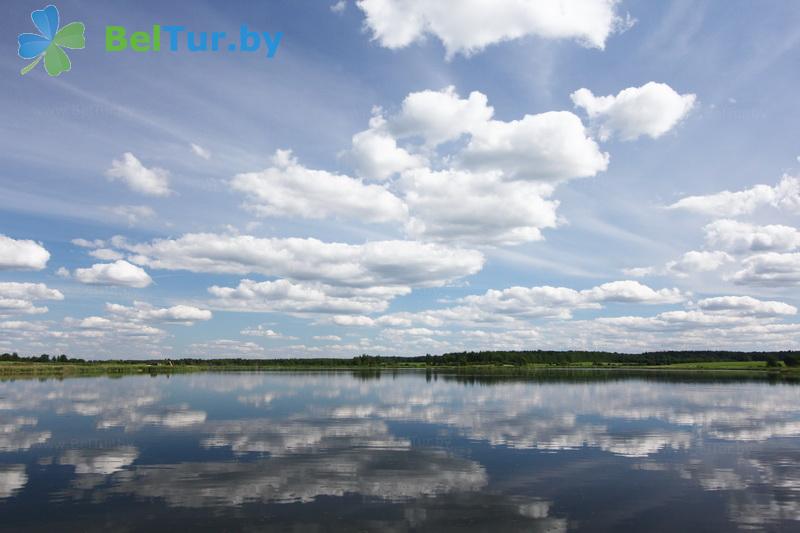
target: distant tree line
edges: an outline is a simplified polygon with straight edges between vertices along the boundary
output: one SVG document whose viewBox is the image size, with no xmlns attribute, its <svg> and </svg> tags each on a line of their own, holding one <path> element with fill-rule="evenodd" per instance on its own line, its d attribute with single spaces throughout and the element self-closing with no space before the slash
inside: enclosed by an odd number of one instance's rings
<svg viewBox="0 0 800 533">
<path fill-rule="evenodd" d="M 775 352 L 696 351 L 673 351 L 645 352 L 637 354 L 610 352 L 580 351 L 485 351 L 483 352 L 471 352 L 451 353 L 442 355 L 440 364 L 451 365 L 482 364 L 495 364 L 517 366 L 536 364 L 564 365 L 581 363 L 606 364 L 619 364 L 633 366 L 651 366 L 687 363 L 727 362 L 734 361 L 766 361 L 777 366 L 779 361 L 783 361 L 785 365 L 793 367 L 800 366 L 800 352 L 791 351 Z"/>
<path fill-rule="evenodd" d="M 789 367 L 800 367 L 800 352 L 794 351 L 770 352 L 700 351 L 667 351 L 633 354 L 591 351 L 496 351 L 464 352 L 408 357 L 389 357 L 363 354 L 352 358 L 293 358 L 271 359 L 221 358 L 206 359 L 194 358 L 133 360 L 88 361 L 78 358 L 70 358 L 66 355 L 52 356 L 45 354 L 27 357 L 19 356 L 16 352 L 0 354 L 0 361 L 7 361 L 67 364 L 71 363 L 100 364 L 112 362 L 116 364 L 146 364 L 150 365 L 228 367 L 232 366 L 251 367 L 354 367 L 423 366 L 429 367 L 446 366 L 498 365 L 505 366 L 552 365 L 557 366 L 584 363 L 589 363 L 599 366 L 610 364 L 636 366 L 651 366 L 684 363 L 724 362 L 733 361 L 766 361 L 768 366 L 780 366 L 780 362 Z"/>
<path fill-rule="evenodd" d="M 55 355 L 51 356 L 48 354 L 42 354 L 38 356 L 31 356 L 27 357 L 18 355 L 17 351 L 12 353 L 6 353 L 0 354 L 0 361 L 32 362 L 75 363 L 83 363 L 87 362 L 83 359 L 74 358 L 70 359 L 67 355 L 63 354 L 57 356 Z"/>
<path fill-rule="evenodd" d="M 560 365 L 582 363 L 615 364 L 652 366 L 685 363 L 721 362 L 738 361 L 783 361 L 786 366 L 800 366 L 800 352 L 793 351 L 773 352 L 700 351 L 673 351 L 645 352 L 637 354 L 589 351 L 490 351 L 449 353 L 433 358 L 439 364 L 449 365 L 492 364 L 519 366 L 533 364 L 545 364 Z"/>
</svg>

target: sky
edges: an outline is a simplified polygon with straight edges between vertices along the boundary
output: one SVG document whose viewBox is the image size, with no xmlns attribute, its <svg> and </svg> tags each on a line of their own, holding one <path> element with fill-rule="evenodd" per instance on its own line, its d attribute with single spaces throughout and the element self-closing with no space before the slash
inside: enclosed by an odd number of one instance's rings
<svg viewBox="0 0 800 533">
<path fill-rule="evenodd" d="M 343 0 L 247 2 L 98 2 L 58 1 L 61 28 L 73 20 L 85 23 L 85 49 L 67 49 L 72 69 L 51 78 L 41 64 L 20 76 L 29 61 L 18 56 L 18 34 L 37 32 L 30 15 L 47 4 L 25 1 L 3 2 L 0 50 L 0 351 L 94 358 L 210 357 L 350 357 L 358 354 L 415 355 L 486 349 L 579 349 L 630 352 L 671 349 L 800 350 L 800 228 L 800 149 L 796 134 L 800 6 L 797 2 L 596 0 L 441 0 Z M 180 26 L 191 32 L 224 32 L 237 45 L 241 29 L 282 37 L 274 51 L 190 51 L 181 32 L 174 52 L 163 29 L 161 51 L 105 51 L 106 26 L 150 32 L 154 24 Z"/>
</svg>

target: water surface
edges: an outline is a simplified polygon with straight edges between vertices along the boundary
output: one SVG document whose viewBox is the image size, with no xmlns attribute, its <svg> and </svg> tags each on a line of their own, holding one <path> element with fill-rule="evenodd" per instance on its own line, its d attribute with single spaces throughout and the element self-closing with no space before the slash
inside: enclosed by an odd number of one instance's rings
<svg viewBox="0 0 800 533">
<path fill-rule="evenodd" d="M 800 387 L 789 383 L 649 375 L 633 376 L 590 372 L 538 374 L 527 378 L 475 378 L 421 373 L 212 373 L 148 377 L 0 381 L 0 529 L 33 531 L 109 530 L 448 531 L 557 531 L 800 530 Z"/>
</svg>

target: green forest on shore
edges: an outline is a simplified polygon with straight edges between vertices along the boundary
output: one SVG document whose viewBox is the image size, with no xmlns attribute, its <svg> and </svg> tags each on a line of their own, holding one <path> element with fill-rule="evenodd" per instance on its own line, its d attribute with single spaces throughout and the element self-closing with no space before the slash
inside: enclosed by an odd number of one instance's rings
<svg viewBox="0 0 800 533">
<path fill-rule="evenodd" d="M 364 354 L 350 358 L 301 358 L 255 359 L 222 357 L 205 359 L 196 358 L 131 360 L 87 360 L 60 355 L 21 356 L 15 353 L 0 354 L 0 375 L 34 375 L 184 372 L 218 370 L 344 369 L 386 368 L 481 369 L 595 368 L 614 369 L 717 370 L 800 372 L 800 352 L 664 351 L 633 354 L 613 352 L 581 351 L 537 351 L 495 351 L 465 352 L 406 357 L 390 357 Z"/>
</svg>

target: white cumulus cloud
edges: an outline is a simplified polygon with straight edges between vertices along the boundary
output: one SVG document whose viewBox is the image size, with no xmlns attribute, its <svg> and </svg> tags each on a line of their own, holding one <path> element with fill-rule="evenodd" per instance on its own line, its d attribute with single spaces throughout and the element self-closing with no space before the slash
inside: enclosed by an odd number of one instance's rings
<svg viewBox="0 0 800 533">
<path fill-rule="evenodd" d="M 766 301 L 747 296 L 723 296 L 703 299 L 697 302 L 697 307 L 706 312 L 714 312 L 737 315 L 738 316 L 752 315 L 759 316 L 771 316 L 794 315 L 798 312 L 796 307 L 779 301 Z"/>
<path fill-rule="evenodd" d="M 437 37 L 443 43 L 448 58 L 459 53 L 467 55 L 477 52 L 492 44 L 534 35 L 546 39 L 573 39 L 585 46 L 603 49 L 607 38 L 624 24 L 616 12 L 617 0 L 441 0 L 433 2 L 426 0 L 358 0 L 357 5 L 365 14 L 365 23 L 381 46 L 393 49 L 401 48 L 422 40 L 429 34 Z"/>
<path fill-rule="evenodd" d="M 654 289 L 636 281 L 624 280 L 602 284 L 589 289 L 578 290 L 567 287 L 541 286 L 527 287 L 516 286 L 503 289 L 490 289 L 482 294 L 470 295 L 457 300 L 455 306 L 439 309 L 388 314 L 374 319 L 367 317 L 353 317 L 349 320 L 334 316 L 333 323 L 341 325 L 408 327 L 415 325 L 437 328 L 447 324 L 481 324 L 508 325 L 513 328 L 518 328 L 521 321 L 542 318 L 570 319 L 574 310 L 588 309 L 597 310 L 610 303 L 657 305 L 676 303 L 686 301 L 686 296 L 677 288 Z"/>
<path fill-rule="evenodd" d="M 458 170 L 433 171 L 427 168 L 405 172 L 399 184 L 412 216 L 407 228 L 412 237 L 445 242 L 459 242 L 477 245 L 510 245 L 543 239 L 541 229 L 556 227 L 558 201 L 546 199 L 552 192 L 552 186 L 522 181 L 504 181 L 498 172 L 473 172 Z"/>
<path fill-rule="evenodd" d="M 41 283 L 0 282 L 0 297 L 7 298 L 38 300 L 63 300 L 64 296 L 60 291 L 48 288 L 45 284 Z"/>
<path fill-rule="evenodd" d="M 756 225 L 729 219 L 722 219 L 712 222 L 704 227 L 706 241 L 709 245 L 726 250 L 733 253 L 760 252 L 771 251 L 780 252 L 793 251 L 800 247 L 800 229 L 783 225 Z"/>
<path fill-rule="evenodd" d="M 135 320 L 129 320 L 123 317 L 115 316 L 108 317 L 94 316 L 90 316 L 80 319 L 65 318 L 65 323 L 68 327 L 75 328 L 91 338 L 99 338 L 108 336 L 125 338 L 132 337 L 152 337 L 161 338 L 166 333 L 162 330 Z"/>
<path fill-rule="evenodd" d="M 727 190 L 707 195 L 688 196 L 669 206 L 668 209 L 679 209 L 712 216 L 727 217 L 749 214 L 761 207 L 769 206 L 791 213 L 800 213 L 800 179 L 785 174 L 778 184 L 774 186 L 759 184 L 747 189 L 732 192 Z"/>
<path fill-rule="evenodd" d="M 283 312 L 297 314 L 313 314 L 326 313 L 359 314 L 381 312 L 387 308 L 390 300 L 397 296 L 410 293 L 410 289 L 405 287 L 371 287 L 366 289 L 337 287 L 316 283 L 297 283 L 284 279 L 261 282 L 246 279 L 241 281 L 237 287 L 211 286 L 208 291 L 216 298 L 209 303 L 216 308 L 246 312 Z"/>
<path fill-rule="evenodd" d="M 157 167 L 147 168 L 131 152 L 125 152 L 120 160 L 112 160 L 112 165 L 106 172 L 107 177 L 112 180 L 122 180 L 132 191 L 147 195 L 160 197 L 169 196 L 172 192 L 169 187 L 169 173 L 165 170 Z"/>
<path fill-rule="evenodd" d="M 679 94 L 668 85 L 663 83 L 649 82 L 642 86 L 626 88 L 616 95 L 596 96 L 588 89 L 582 88 L 574 92 L 571 97 L 576 107 L 583 108 L 593 122 L 598 125 L 600 140 L 606 140 L 613 136 L 618 136 L 623 140 L 633 140 L 644 135 L 655 139 L 673 129 L 689 112 L 693 108 L 696 98 L 694 94 Z"/>
<path fill-rule="evenodd" d="M 465 99 L 460 98 L 453 85 L 439 91 L 425 90 L 408 94 L 403 101 L 401 111 L 390 119 L 389 130 L 398 137 L 420 136 L 429 146 L 435 146 L 447 141 L 455 140 L 465 133 L 471 133 L 485 126 L 494 114 L 494 109 L 488 105 L 488 98 L 482 93 L 474 91 Z"/>
<path fill-rule="evenodd" d="M 639 282 L 630 280 L 625 280 L 606 283 L 588 290 L 580 291 L 582 296 L 587 302 L 602 303 L 611 302 L 624 303 L 657 304 L 677 303 L 685 300 L 685 296 L 676 288 L 655 290 Z"/>
<path fill-rule="evenodd" d="M 380 181 L 385 180 L 398 173 L 408 169 L 426 165 L 425 158 L 419 155 L 413 154 L 398 145 L 396 138 L 387 129 L 386 119 L 378 113 L 371 118 L 368 129 L 358 133 L 352 137 L 352 148 L 349 154 L 359 175 L 368 179 Z M 379 108 L 376 112 L 380 113 Z"/>
<path fill-rule="evenodd" d="M 728 254 L 722 251 L 688 251 L 680 259 L 668 262 L 665 267 L 666 272 L 680 277 L 684 277 L 692 273 L 714 271 L 720 268 L 724 264 L 732 262 L 733 258 Z"/>
<path fill-rule="evenodd" d="M 645 267 L 626 268 L 622 271 L 627 275 L 638 277 L 642 277 L 654 275 L 670 275 L 682 278 L 686 278 L 691 274 L 696 273 L 709 272 L 717 270 L 724 265 L 733 262 L 734 258 L 724 251 L 719 250 L 711 251 L 699 251 L 694 250 L 684 253 L 680 258 L 668 262 L 662 267 L 649 266 Z"/>
<path fill-rule="evenodd" d="M 374 222 L 404 221 L 408 215 L 405 204 L 381 185 L 365 184 L 357 179 L 320 170 L 309 169 L 299 164 L 290 151 L 278 150 L 272 158 L 273 166 L 260 172 L 237 174 L 231 182 L 233 189 L 246 195 L 246 206 L 257 214 L 267 216 L 297 216 L 307 218 L 339 217 Z"/>
<path fill-rule="evenodd" d="M 187 325 L 191 325 L 198 321 L 209 321 L 212 317 L 212 312 L 208 310 L 188 305 L 177 305 L 166 308 L 157 308 L 145 302 L 135 301 L 133 306 L 127 306 L 110 303 L 106 304 L 106 310 L 113 315 L 131 320 L 145 322 L 154 322 L 177 323 Z"/>
<path fill-rule="evenodd" d="M 7 282 L 0 282 L 0 316 L 6 316 L 16 314 L 39 314 L 48 312 L 48 307 L 37 307 L 34 302 L 43 300 L 60 301 L 64 299 L 63 294 L 58 290 L 49 288 L 45 284 L 41 283 Z"/>
<path fill-rule="evenodd" d="M 240 274 L 256 273 L 302 281 L 314 281 L 322 283 L 355 287 L 384 286 L 440 286 L 448 282 L 481 271 L 485 257 L 478 251 L 412 241 L 373 241 L 361 244 L 330 243 L 311 238 L 261 238 L 245 235 L 226 235 L 207 233 L 193 233 L 174 239 L 158 239 L 149 243 L 135 244 L 122 243 L 127 250 L 137 255 L 130 259 L 138 264 L 156 269 L 185 270 L 196 272 Z"/>
<path fill-rule="evenodd" d="M 74 271 L 73 276 L 79 282 L 86 284 L 101 285 L 124 286 L 136 288 L 143 288 L 149 286 L 152 282 L 150 276 L 140 267 L 132 264 L 124 260 L 118 260 L 112 263 L 102 263 L 96 264 L 88 268 L 79 268 Z"/>
<path fill-rule="evenodd" d="M 800 283 L 800 253 L 785 253 L 767 252 L 745 258 L 742 262 L 742 269 L 736 272 L 732 277 L 733 281 L 739 284 L 747 285 L 792 286 Z"/>
<path fill-rule="evenodd" d="M 580 118 L 569 112 L 562 111 L 523 116 L 521 120 L 505 121 L 491 120 L 473 132 L 468 144 L 460 156 L 460 164 L 465 168 L 476 170 L 500 170 L 509 178 L 551 182 L 556 182 L 576 178 L 593 176 L 607 169 L 609 162 L 609 155 L 600 151 L 596 142 L 589 136 Z"/>
<path fill-rule="evenodd" d="M 14 269 L 29 270 L 41 270 L 45 268 L 50 258 L 50 253 L 40 244 L 31 240 L 17 240 L 0 233 L 0 270 Z"/>
</svg>

